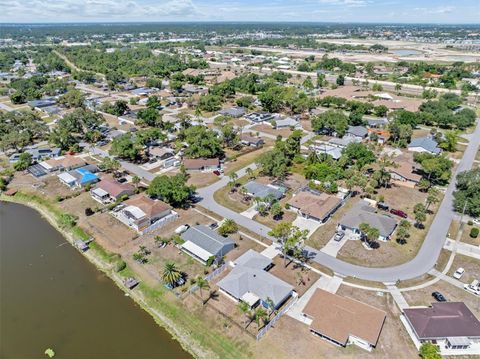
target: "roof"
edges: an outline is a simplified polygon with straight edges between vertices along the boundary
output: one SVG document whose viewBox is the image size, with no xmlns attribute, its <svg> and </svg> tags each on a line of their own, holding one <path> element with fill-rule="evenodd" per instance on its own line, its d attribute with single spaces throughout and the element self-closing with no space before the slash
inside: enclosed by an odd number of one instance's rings
<svg viewBox="0 0 480 359">
<path fill-rule="evenodd" d="M 300 209 L 300 211 L 308 215 L 322 220 L 326 217 L 341 203 L 341 199 L 333 195 L 328 194 L 323 192 L 318 195 L 313 193 L 309 191 L 302 191 L 290 199 L 288 203 L 289 205 Z"/>
<path fill-rule="evenodd" d="M 130 194 L 134 193 L 134 187 L 127 183 L 121 183 L 108 176 L 106 176 L 101 179 L 101 181 L 97 183 L 96 188 L 101 189 L 108 193 L 111 197 L 117 197 L 123 193 Z"/>
<path fill-rule="evenodd" d="M 245 108 L 241 107 L 235 107 L 231 108 L 225 109 L 219 111 L 220 114 L 223 115 L 228 116 L 235 117 L 235 118 L 243 116 L 246 113 Z"/>
<path fill-rule="evenodd" d="M 283 191 L 278 188 L 268 185 L 263 184 L 255 181 L 250 181 L 244 185 L 244 187 L 247 191 L 247 193 L 252 195 L 255 197 L 265 198 L 269 195 L 273 195 L 277 200 L 283 197 L 284 193 L 284 191 Z"/>
<path fill-rule="evenodd" d="M 329 140 L 328 141 L 329 144 L 334 145 L 338 147 L 345 147 L 349 145 L 350 143 L 359 142 L 360 142 L 360 140 L 354 137 L 350 136 L 345 136 L 342 138 L 332 138 Z"/>
<path fill-rule="evenodd" d="M 432 153 L 433 153 L 437 154 L 441 152 L 441 148 L 438 148 L 438 143 L 430 136 L 424 136 L 426 137 L 421 137 L 413 139 L 408 146 L 408 148 L 420 147 Z"/>
<path fill-rule="evenodd" d="M 44 163 L 45 164 L 47 165 L 46 168 L 51 168 L 51 167 L 55 168 L 59 167 L 68 168 L 85 165 L 85 163 L 83 159 L 73 156 L 68 155 L 63 157 L 55 158 L 42 162 L 42 167 Z"/>
<path fill-rule="evenodd" d="M 289 284 L 269 273 L 261 269 L 250 268 L 243 265 L 237 265 L 231 272 L 218 282 L 218 286 L 223 290 L 238 299 L 247 298 L 246 294 L 250 292 L 266 302 L 269 297 L 272 301 L 275 307 L 277 307 L 290 295 L 294 288 Z"/>
<path fill-rule="evenodd" d="M 148 197 L 143 194 L 139 194 L 132 197 L 124 202 L 125 206 L 131 206 L 136 207 L 143 211 L 147 217 L 152 218 L 167 210 L 169 210 L 172 208 L 170 206 L 162 201 L 158 200 L 154 200 Z"/>
<path fill-rule="evenodd" d="M 201 169 L 205 167 L 219 166 L 220 162 L 218 158 L 198 158 L 196 159 L 184 159 L 183 163 L 186 169 Z"/>
<path fill-rule="evenodd" d="M 333 159 L 337 160 L 341 157 L 342 153 L 342 149 L 338 147 L 323 142 L 321 143 L 316 143 L 311 147 L 319 154 L 324 153 L 322 154 L 330 155 Z"/>
<path fill-rule="evenodd" d="M 275 120 L 276 127 L 285 127 L 298 126 L 299 124 L 299 122 L 295 119 L 291 117 L 285 117 L 287 118 L 283 118 Z"/>
<path fill-rule="evenodd" d="M 354 135 L 354 136 L 363 138 L 367 136 L 368 132 L 367 128 L 363 126 L 349 126 L 346 132 L 348 134 Z"/>
<path fill-rule="evenodd" d="M 404 309 L 404 313 L 419 339 L 455 337 L 480 337 L 480 322 L 463 302 L 443 302 L 439 303 L 433 303 L 431 307 L 427 308 L 412 308 Z"/>
<path fill-rule="evenodd" d="M 398 222 L 392 217 L 385 215 L 375 213 L 376 209 L 370 206 L 367 201 L 361 200 L 351 208 L 349 210 L 342 218 L 339 223 L 345 227 L 359 229 L 360 223 L 366 223 L 379 230 L 381 236 L 388 237 L 392 234 Z"/>
<path fill-rule="evenodd" d="M 149 149 L 149 153 L 154 156 L 161 157 L 167 154 L 171 154 L 172 156 L 174 155 L 174 151 L 172 149 L 165 147 L 153 147 Z"/>
<path fill-rule="evenodd" d="M 340 296 L 317 288 L 313 295 L 302 312 L 312 318 L 311 329 L 340 343 L 346 344 L 350 335 L 363 339 L 375 347 L 377 343 L 386 317 L 386 312 L 374 307 L 347 297 Z"/>
<path fill-rule="evenodd" d="M 259 269 L 263 270 L 269 266 L 272 262 L 270 258 L 252 249 L 250 249 L 235 260 L 235 265 L 242 266 L 255 269 Z"/>
<path fill-rule="evenodd" d="M 185 242 L 182 246 L 189 250 L 190 245 L 186 243 L 190 242 L 195 245 L 195 248 L 201 248 L 200 254 L 204 252 L 209 254 L 205 260 L 212 256 L 216 256 L 220 254 L 226 254 L 226 252 L 223 252 L 225 246 L 232 246 L 236 243 L 232 239 L 228 237 L 224 237 L 220 235 L 216 232 L 205 226 L 201 225 L 197 225 L 192 227 L 191 227 L 180 236 Z M 191 251 L 194 253 L 198 255 L 198 252 Z"/>
<path fill-rule="evenodd" d="M 415 182 L 419 182 L 421 180 L 422 176 L 416 173 L 413 173 L 414 165 L 413 156 L 409 153 L 403 153 L 399 156 L 393 159 L 396 166 L 388 169 L 391 172 L 396 173 L 401 176 L 408 180 Z"/>
<path fill-rule="evenodd" d="M 250 144 L 255 144 L 255 145 L 264 143 L 263 139 L 259 137 L 252 136 L 244 133 L 242 133 L 240 137 L 240 140 L 244 142 L 246 142 Z"/>
<path fill-rule="evenodd" d="M 77 179 L 71 174 L 67 172 L 64 172 L 59 174 L 58 173 L 57 177 L 66 183 L 71 183 L 76 182 Z"/>
<path fill-rule="evenodd" d="M 79 168 L 75 170 L 70 172 L 69 172 L 72 176 L 76 177 L 80 184 L 84 184 L 98 180 L 98 177 L 87 169 L 85 168 Z M 79 175 L 77 177 L 76 173 L 77 174 Z"/>
</svg>

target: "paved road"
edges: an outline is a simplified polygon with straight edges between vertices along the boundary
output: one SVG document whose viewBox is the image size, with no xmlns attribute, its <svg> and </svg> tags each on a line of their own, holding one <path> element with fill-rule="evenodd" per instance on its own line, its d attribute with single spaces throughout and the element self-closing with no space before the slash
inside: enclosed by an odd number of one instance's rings
<svg viewBox="0 0 480 359">
<path fill-rule="evenodd" d="M 456 176 L 459 172 L 470 169 L 480 145 L 480 121 L 479 121 L 469 144 L 459 165 L 448 187 L 443 200 L 421 247 L 416 257 L 409 262 L 397 266 L 386 268 L 369 268 L 351 264 L 330 256 L 310 247 L 306 247 L 310 254 L 311 260 L 323 265 L 344 276 L 353 276 L 361 279 L 384 282 L 394 282 L 414 278 L 428 272 L 434 267 L 445 241 L 451 221 L 455 216 L 452 206 L 453 200 L 453 192 L 455 188 Z M 200 205 L 221 216 L 233 219 L 240 225 L 260 235 L 273 240 L 268 234 L 270 228 L 237 213 L 216 203 L 213 197 L 214 192 L 226 185 L 230 179 L 225 177 L 210 186 L 203 188 L 198 191 L 201 200 Z M 239 177 L 245 175 L 245 168 L 237 172 Z M 254 168 L 254 164 L 249 167 Z"/>
</svg>

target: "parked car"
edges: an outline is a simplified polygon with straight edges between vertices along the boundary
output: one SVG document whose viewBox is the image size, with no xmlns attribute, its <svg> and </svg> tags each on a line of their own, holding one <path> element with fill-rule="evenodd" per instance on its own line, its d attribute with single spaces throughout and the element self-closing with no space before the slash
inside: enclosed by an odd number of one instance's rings
<svg viewBox="0 0 480 359">
<path fill-rule="evenodd" d="M 377 205 L 378 208 L 383 210 L 387 211 L 389 210 L 389 206 L 383 202 L 378 202 Z"/>
<path fill-rule="evenodd" d="M 218 224 L 217 223 L 213 223 L 209 225 L 209 228 L 213 230 L 216 230 L 214 229 L 218 228 Z"/>
<path fill-rule="evenodd" d="M 440 292 L 436 291 L 432 293 L 432 296 L 439 302 L 444 302 L 448 301 L 446 299 Z"/>
<path fill-rule="evenodd" d="M 454 278 L 459 279 L 462 277 L 465 271 L 465 269 L 461 267 L 457 269 L 453 275 Z"/>
<path fill-rule="evenodd" d="M 213 173 L 214 174 L 218 176 L 222 175 L 221 174 L 219 170 L 214 170 Z"/>
<path fill-rule="evenodd" d="M 471 284 L 466 284 L 464 285 L 464 289 L 476 295 L 480 295 L 480 281 L 478 280 L 473 280 Z"/>
<path fill-rule="evenodd" d="M 180 225 L 177 229 L 176 227 L 175 233 L 177 234 L 181 234 L 188 230 L 190 227 L 190 225 L 186 224 L 181 226 Z"/>
<path fill-rule="evenodd" d="M 472 221 L 475 225 L 480 226 L 480 218 L 474 218 Z"/>
<path fill-rule="evenodd" d="M 341 231 L 339 231 L 335 233 L 334 238 L 335 241 L 339 241 L 345 236 L 345 232 Z"/>
<path fill-rule="evenodd" d="M 409 216 L 406 213 L 400 210 L 394 209 L 393 208 L 390 210 L 390 214 L 391 213 L 398 216 L 406 219 Z"/>
<path fill-rule="evenodd" d="M 127 179 L 123 177 L 121 178 L 119 178 L 118 181 L 119 183 L 123 183 L 127 182 Z"/>
</svg>

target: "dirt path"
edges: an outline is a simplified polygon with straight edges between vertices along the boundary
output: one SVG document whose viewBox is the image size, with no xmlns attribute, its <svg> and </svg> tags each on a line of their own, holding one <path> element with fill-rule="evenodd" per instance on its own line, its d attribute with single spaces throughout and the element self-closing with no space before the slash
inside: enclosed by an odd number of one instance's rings
<svg viewBox="0 0 480 359">
<path fill-rule="evenodd" d="M 53 54 L 54 53 L 60 58 L 72 69 L 79 72 L 84 71 L 86 70 L 81 69 L 77 66 L 64 55 L 60 53 L 56 50 L 53 50 Z M 95 75 L 105 80 L 105 75 L 97 72 Z"/>
</svg>

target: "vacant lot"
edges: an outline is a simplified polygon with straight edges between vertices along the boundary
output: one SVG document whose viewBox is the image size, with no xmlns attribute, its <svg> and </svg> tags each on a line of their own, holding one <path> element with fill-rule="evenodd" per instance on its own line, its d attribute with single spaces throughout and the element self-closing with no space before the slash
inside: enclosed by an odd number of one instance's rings
<svg viewBox="0 0 480 359">
<path fill-rule="evenodd" d="M 90 208 L 95 211 L 100 209 L 104 207 L 103 205 L 96 201 L 92 198 L 89 192 L 81 192 L 78 196 L 59 202 L 60 207 L 64 209 L 67 212 L 73 214 L 79 218 L 80 223 L 84 221 L 87 218 L 85 214 L 85 209 Z"/>
<path fill-rule="evenodd" d="M 459 254 L 455 254 L 455 258 L 449 271 L 446 275 L 452 276 L 457 269 L 461 267 L 465 269 L 464 273 L 460 280 L 461 282 L 466 283 L 471 283 L 475 279 L 480 279 L 480 260 Z"/>
<path fill-rule="evenodd" d="M 227 157 L 228 156 L 233 159 L 226 162 L 224 170 L 225 171 L 225 175 L 229 175 L 230 173 L 235 172 L 255 162 L 262 153 L 266 152 L 269 148 L 264 146 L 264 147 L 256 149 L 247 153 L 238 154 L 234 152 L 227 153 Z"/>
<path fill-rule="evenodd" d="M 260 125 L 256 125 L 251 128 L 252 131 L 256 131 L 266 133 L 275 136 L 281 136 L 285 138 L 289 136 L 292 132 L 293 131 L 288 128 L 284 129 L 275 129 L 270 126 L 271 125 L 262 124 Z"/>
<path fill-rule="evenodd" d="M 474 225 L 471 226 L 467 224 L 464 224 L 463 231 L 461 239 L 461 242 L 473 245 L 480 246 L 480 236 L 476 237 L 478 238 L 473 238 L 470 236 L 470 232 L 473 227 L 479 227 Z"/>
<path fill-rule="evenodd" d="M 219 177 L 214 174 L 211 172 L 190 172 L 189 175 L 187 183 L 188 185 L 192 185 L 196 187 L 196 188 L 200 188 L 205 187 L 217 181 Z"/>
</svg>

